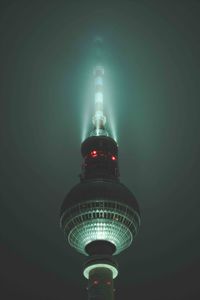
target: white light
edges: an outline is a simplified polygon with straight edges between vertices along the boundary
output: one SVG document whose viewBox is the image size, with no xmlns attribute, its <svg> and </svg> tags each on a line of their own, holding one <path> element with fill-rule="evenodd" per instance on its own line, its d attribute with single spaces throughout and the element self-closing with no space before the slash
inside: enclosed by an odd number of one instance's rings
<svg viewBox="0 0 200 300">
<path fill-rule="evenodd" d="M 105 268 L 109 269 L 112 273 L 112 276 L 114 280 L 117 277 L 118 273 L 118 272 L 117 268 L 109 264 L 103 263 L 97 263 L 93 265 L 91 265 L 89 266 L 84 269 L 83 274 L 86 279 L 89 279 L 89 275 L 90 271 L 94 270 L 92 269 L 101 268 Z"/>
<path fill-rule="evenodd" d="M 103 103 L 103 96 L 102 92 L 96 92 L 95 95 L 95 103 Z"/>
<path fill-rule="evenodd" d="M 115 254 L 119 253 L 126 248 L 129 247 L 132 241 L 133 237 L 132 233 L 129 228 L 124 225 L 117 222 L 113 222 L 112 220 L 104 219 L 96 219 L 86 221 L 82 224 L 77 225 L 69 232 L 68 237 L 69 244 L 80 252 L 87 255 L 85 248 L 91 241 L 100 240 L 112 241 L 112 243 L 116 246 L 116 250 Z"/>
<path fill-rule="evenodd" d="M 103 111 L 101 110 L 96 110 L 95 113 L 95 117 L 98 118 L 104 117 L 103 116 Z"/>
</svg>

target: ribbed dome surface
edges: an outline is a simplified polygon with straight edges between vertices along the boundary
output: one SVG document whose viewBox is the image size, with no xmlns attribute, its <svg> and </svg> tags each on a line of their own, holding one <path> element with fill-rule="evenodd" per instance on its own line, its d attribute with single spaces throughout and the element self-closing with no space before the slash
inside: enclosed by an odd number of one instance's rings
<svg viewBox="0 0 200 300">
<path fill-rule="evenodd" d="M 129 247 L 139 228 L 140 222 L 139 210 L 137 202 L 132 193 L 122 184 L 117 181 L 101 180 L 87 180 L 76 185 L 68 194 L 65 199 L 61 208 L 61 226 L 70 245 L 80 252 L 87 255 L 85 248 L 91 242 L 99 240 L 103 241 L 107 241 L 115 245 L 117 251 L 113 254 L 117 254 Z"/>
<path fill-rule="evenodd" d="M 129 206 L 135 210 L 139 215 L 139 207 L 135 197 L 128 189 L 127 187 L 118 181 L 110 180 L 106 180 L 100 179 L 98 180 L 86 180 L 77 184 L 71 190 L 67 195 L 62 204 L 60 214 L 62 216 L 66 209 L 79 203 L 83 203 L 84 201 L 93 200 L 107 200 L 121 202 Z"/>
</svg>

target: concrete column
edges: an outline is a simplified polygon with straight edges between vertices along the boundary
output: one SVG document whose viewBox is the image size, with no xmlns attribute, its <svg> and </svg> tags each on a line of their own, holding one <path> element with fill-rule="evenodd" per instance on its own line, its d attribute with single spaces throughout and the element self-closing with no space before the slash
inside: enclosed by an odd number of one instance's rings
<svg viewBox="0 0 200 300">
<path fill-rule="evenodd" d="M 89 274 L 88 285 L 88 300 L 114 300 L 114 289 L 113 284 L 112 271 L 109 269 L 105 267 L 98 267 L 93 269 L 92 269 Z"/>
</svg>

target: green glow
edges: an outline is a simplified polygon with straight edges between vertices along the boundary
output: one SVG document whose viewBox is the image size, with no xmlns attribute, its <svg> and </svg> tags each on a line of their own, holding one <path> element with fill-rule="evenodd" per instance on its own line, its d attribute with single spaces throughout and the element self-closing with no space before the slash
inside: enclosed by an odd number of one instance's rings
<svg viewBox="0 0 200 300">
<path fill-rule="evenodd" d="M 92 120 L 95 104 L 95 93 L 94 82 L 93 67 L 89 63 L 85 68 L 86 74 L 88 74 L 82 88 L 83 92 L 81 96 L 82 109 L 81 116 L 81 143 L 89 136 L 91 132 L 94 128 Z M 104 108 L 103 110 L 104 116 L 106 119 L 105 129 L 108 133 L 110 137 L 112 137 L 116 142 L 117 140 L 116 121 L 115 117 L 115 108 L 116 104 L 113 98 L 114 98 L 112 91 L 114 88 L 109 77 L 113 77 L 108 73 L 110 73 L 109 66 L 104 64 L 105 72 L 105 79 L 103 82 L 103 90 L 105 87 L 105 93 L 103 92 L 101 93 L 103 98 L 104 98 L 103 103 Z"/>
<path fill-rule="evenodd" d="M 105 240 L 114 244 L 116 248 L 116 252 L 113 254 L 117 254 L 130 246 L 138 230 L 140 222 L 140 217 L 132 208 L 122 203 L 112 201 L 96 200 L 94 201 L 87 201 L 72 207 L 67 211 L 63 217 L 65 221 L 64 231 L 70 245 L 80 252 L 87 255 L 84 248 L 91 242 L 97 240 Z"/>
<path fill-rule="evenodd" d="M 87 280 L 88 278 L 89 280 L 89 275 L 90 271 L 91 271 L 96 268 L 106 268 L 112 271 L 112 275 L 114 280 L 117 277 L 118 273 L 117 267 L 116 269 L 114 266 L 113 266 L 109 264 L 103 263 L 96 263 L 98 264 L 94 264 L 89 266 L 84 269 L 83 274 Z"/>
</svg>

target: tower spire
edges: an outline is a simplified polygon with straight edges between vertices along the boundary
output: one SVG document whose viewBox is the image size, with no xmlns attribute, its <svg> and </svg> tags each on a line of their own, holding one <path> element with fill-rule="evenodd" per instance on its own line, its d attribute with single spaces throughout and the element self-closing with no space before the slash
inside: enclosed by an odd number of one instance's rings
<svg viewBox="0 0 200 300">
<path fill-rule="evenodd" d="M 104 69 L 102 61 L 103 61 L 102 49 L 102 45 L 103 41 L 101 37 L 96 37 L 94 41 L 95 45 L 95 61 L 96 61 L 93 73 L 94 77 L 94 114 L 92 120 L 94 126 L 94 130 L 91 132 L 90 136 L 99 136 L 101 135 L 108 136 L 108 133 L 105 127 L 106 123 L 106 117 L 104 111 L 104 103 L 103 85 Z"/>
</svg>

